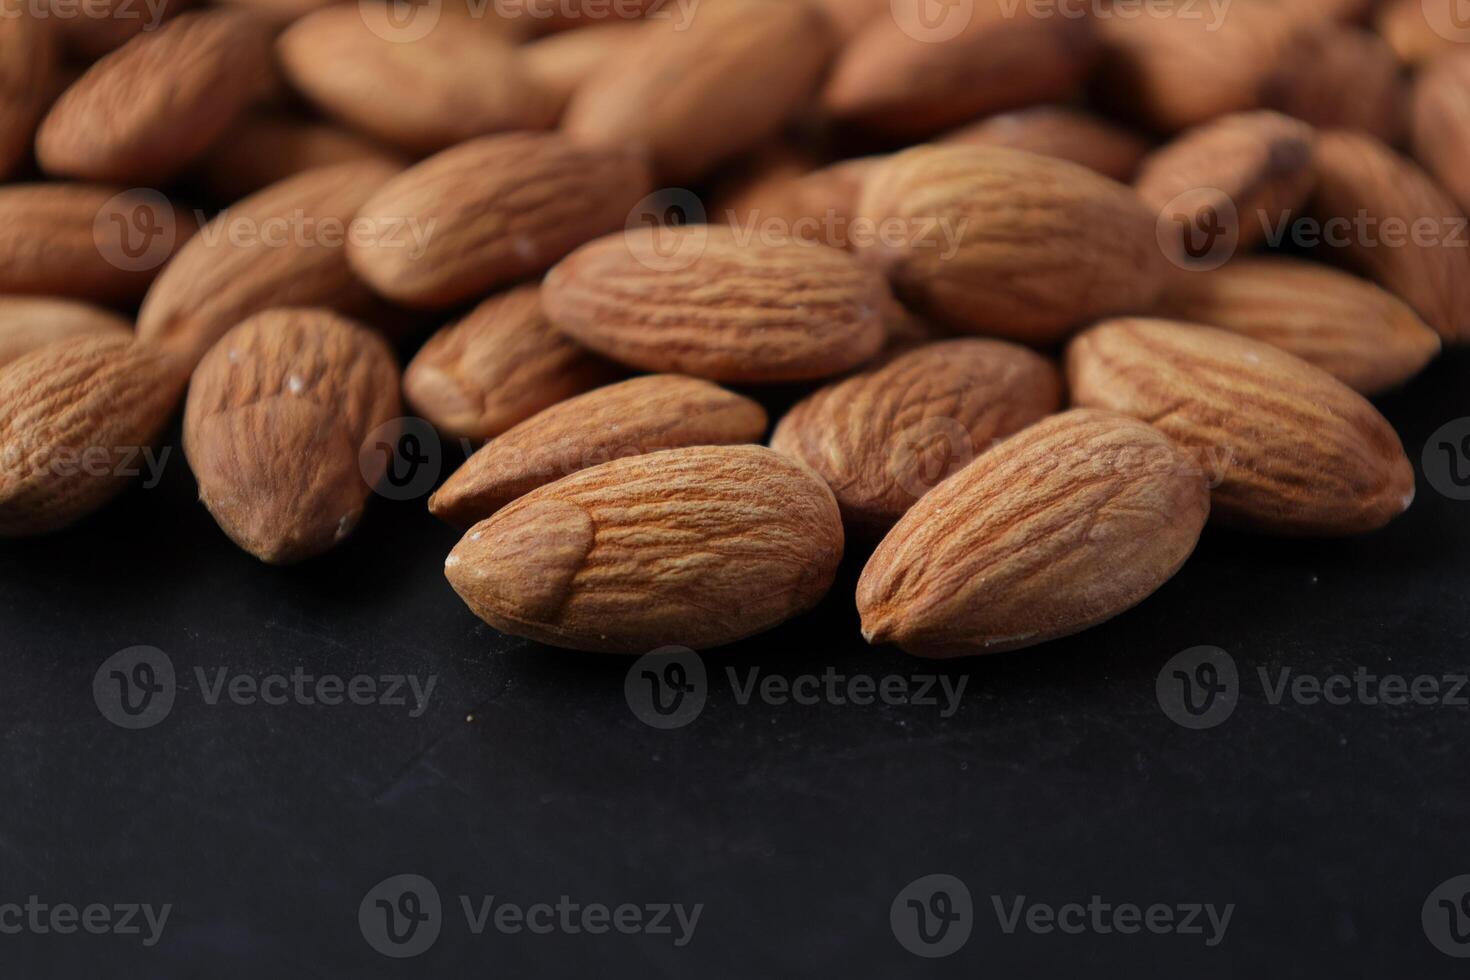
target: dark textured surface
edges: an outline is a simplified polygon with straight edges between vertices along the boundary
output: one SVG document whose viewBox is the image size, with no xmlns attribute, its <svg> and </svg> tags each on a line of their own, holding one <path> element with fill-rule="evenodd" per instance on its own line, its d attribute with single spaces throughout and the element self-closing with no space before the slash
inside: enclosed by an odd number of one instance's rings
<svg viewBox="0 0 1470 980">
<path fill-rule="evenodd" d="M 232 548 L 197 504 L 183 459 L 174 457 L 159 489 L 136 488 L 99 516 L 61 537 L 0 545 L 0 605 L 8 667 L 0 692 L 0 901 L 172 903 L 173 911 L 156 947 L 117 935 L 0 935 L 0 977 L 331 977 L 596 975 L 741 976 L 1280 976 L 1458 977 L 1465 965 L 1434 950 L 1420 925 L 1421 905 L 1437 883 L 1470 870 L 1465 759 L 1470 710 L 1455 707 L 1269 704 L 1255 668 L 1441 675 L 1470 669 L 1470 509 L 1421 483 L 1416 507 L 1388 530 L 1360 540 L 1292 542 L 1209 531 L 1197 557 L 1154 599 L 1107 626 L 1048 647 L 938 668 L 969 685 L 953 718 L 932 707 L 738 704 L 722 669 L 910 675 L 936 668 L 859 642 L 850 594 L 861 562 L 853 559 L 820 612 L 731 650 L 705 656 L 713 680 L 706 710 L 687 728 L 659 732 L 636 719 L 622 693 L 628 661 L 529 648 L 480 627 L 443 582 L 440 566 L 456 535 L 424 514 L 422 501 L 376 501 L 361 532 L 337 553 L 302 567 L 269 570 Z M 704 903 L 692 943 L 675 949 L 669 937 L 470 934 L 458 906 L 461 893 L 513 902 Z M 1057 904 L 1096 896 L 1111 902 L 1236 904 L 1224 942 L 1208 949 L 1201 936 L 1006 934 L 997 926 L 991 895 Z M 435 674 L 428 711 L 412 719 L 406 707 L 206 704 L 194 667 L 249 673 Z M 976 901 L 976 926 L 967 946 L 945 960 L 920 960 L 900 947 L 888 925 L 889 903 L 908 881 L 938 871 L 964 879 Z M 440 939 L 417 959 L 389 960 L 370 949 L 357 925 L 358 904 L 377 881 L 405 871 L 431 878 L 447 906 Z M 1229 650 L 1242 673 L 1241 704 L 1220 727 L 1192 732 L 1172 723 L 1156 703 L 1155 678 L 1171 655 L 1202 643 Z M 173 711 L 154 728 L 128 732 L 104 719 L 92 697 L 92 676 L 112 653 L 142 643 L 166 651 L 180 675 Z M 1470 357 L 1459 353 L 1383 404 L 1415 460 L 1440 424 L 1466 414 Z"/>
</svg>

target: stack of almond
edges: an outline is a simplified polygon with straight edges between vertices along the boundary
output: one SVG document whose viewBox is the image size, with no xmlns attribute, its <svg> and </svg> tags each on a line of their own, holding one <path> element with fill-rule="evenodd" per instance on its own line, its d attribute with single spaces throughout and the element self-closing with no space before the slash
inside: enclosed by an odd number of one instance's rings
<svg viewBox="0 0 1470 980">
<path fill-rule="evenodd" d="M 925 656 L 965 655 L 1028 646 L 1102 622 L 1148 597 L 1188 559 L 1208 518 L 1277 535 L 1348 535 L 1376 530 L 1410 506 L 1415 477 L 1398 437 L 1366 397 L 1405 383 L 1446 345 L 1469 340 L 1470 50 L 1447 0 L 1238 0 L 1230 4 L 1104 0 L 690 0 L 234 0 L 217 7 L 5 0 L 0 37 L 0 443 L 0 533 L 33 534 L 68 527 L 120 491 L 118 454 L 158 439 L 182 409 L 184 447 L 204 504 L 233 541 L 269 563 L 304 560 L 337 544 L 357 525 L 407 411 L 480 446 L 428 501 L 433 513 L 468 530 L 445 564 L 450 582 L 476 614 L 503 631 L 574 649 L 640 653 L 662 646 L 715 647 L 769 628 L 815 605 L 830 589 L 845 547 L 873 549 L 856 591 L 865 637 Z"/>
</svg>

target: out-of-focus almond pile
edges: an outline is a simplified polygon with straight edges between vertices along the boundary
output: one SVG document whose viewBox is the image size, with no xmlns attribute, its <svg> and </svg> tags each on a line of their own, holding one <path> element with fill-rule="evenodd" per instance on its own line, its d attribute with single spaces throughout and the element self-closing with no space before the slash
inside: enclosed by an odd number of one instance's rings
<svg viewBox="0 0 1470 980">
<path fill-rule="evenodd" d="M 1080 631 L 1140 603 L 1183 566 L 1210 520 L 1276 535 L 1349 535 L 1380 529 L 1411 505 L 1416 478 L 1398 436 L 1368 398 L 1408 382 L 1446 346 L 1470 339 L 1470 31 L 1451 0 L 264 0 L 117 2 L 0 0 L 0 534 L 57 532 L 99 509 L 128 483 L 128 460 L 177 422 L 203 504 L 237 544 L 270 564 L 308 559 L 338 545 L 372 509 L 404 427 L 422 424 L 472 452 L 423 502 L 466 534 L 446 561 L 447 578 L 472 611 L 499 630 L 567 648 L 627 653 L 719 646 L 773 627 L 824 600 L 847 548 L 867 560 L 855 593 L 866 638 L 930 657 L 1020 648 Z"/>
</svg>

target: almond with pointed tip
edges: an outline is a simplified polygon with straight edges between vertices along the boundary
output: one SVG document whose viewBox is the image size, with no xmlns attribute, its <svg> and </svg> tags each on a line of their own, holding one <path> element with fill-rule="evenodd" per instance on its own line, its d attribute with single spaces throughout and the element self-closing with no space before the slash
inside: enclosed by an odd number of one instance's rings
<svg viewBox="0 0 1470 980">
<path fill-rule="evenodd" d="M 638 37 L 642 24 L 634 20 L 601 24 L 555 34 L 532 42 L 521 49 L 527 72 L 563 106 L 584 83 L 605 63 Z"/>
<path fill-rule="evenodd" d="M 132 339 L 132 328 L 129 322 L 109 311 L 86 303 L 49 297 L 0 296 L 0 368 L 34 350 L 68 338 L 86 335 Z"/>
<path fill-rule="evenodd" d="M 50 20 L 36 15 L 25 4 L 18 4 L 0 17 L 0 179 L 8 177 L 27 155 L 36 126 L 45 109 L 55 80 L 60 74 L 54 23 Z"/>
</svg>

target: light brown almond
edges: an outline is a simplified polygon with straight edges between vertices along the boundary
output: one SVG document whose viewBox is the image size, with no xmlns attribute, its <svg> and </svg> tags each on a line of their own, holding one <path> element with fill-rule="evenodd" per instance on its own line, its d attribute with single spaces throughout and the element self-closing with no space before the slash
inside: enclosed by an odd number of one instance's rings
<svg viewBox="0 0 1470 980">
<path fill-rule="evenodd" d="M 1400 62 L 1386 42 L 1375 33 L 1355 26 L 1333 23 L 1305 32 L 1291 40 L 1277 67 L 1266 80 L 1261 104 L 1324 129 L 1355 129 L 1369 133 L 1392 145 L 1397 143 L 1403 135 L 1408 91 Z"/>
<path fill-rule="evenodd" d="M 1470 158 L 1470 53 L 1444 57 L 1423 70 L 1416 80 L 1413 92 L 1411 128 L 1414 157 L 1436 178 L 1463 209 L 1470 209 L 1470 169 L 1465 164 Z"/>
<path fill-rule="evenodd" d="M 233 202 L 307 170 L 351 162 L 375 162 L 400 169 L 408 163 L 396 152 L 358 134 L 329 123 L 314 122 L 277 112 L 254 112 L 243 116 L 200 162 L 197 169 L 203 184 L 217 200 Z"/>
<path fill-rule="evenodd" d="M 1395 431 L 1367 400 L 1325 372 L 1269 344 L 1214 328 L 1160 320 L 1107 321 L 1074 339 L 1067 352 L 1067 374 L 1075 405 L 1123 412 L 1150 422 L 1180 445 L 1196 453 L 1218 483 L 1212 496 L 1215 515 L 1229 523 L 1282 534 L 1343 535 L 1367 532 L 1382 526 L 1407 509 L 1414 495 L 1414 474 Z"/>
<path fill-rule="evenodd" d="M 1140 163 L 1149 151 L 1149 143 L 1142 137 L 1106 120 L 1081 110 L 1065 106 L 1037 106 L 992 116 L 949 133 L 939 140 L 941 144 L 1004 147 L 1071 161 L 1120 182 L 1131 183 Z"/>
<path fill-rule="evenodd" d="M 884 343 L 885 289 L 880 279 L 843 251 L 820 244 L 741 242 L 732 229 L 714 225 L 638 229 L 607 236 L 580 248 L 550 272 L 543 283 L 542 302 L 552 324 L 592 350 L 638 369 L 688 374 L 718 381 L 763 383 L 806 380 L 839 374 L 870 359 Z"/>
<path fill-rule="evenodd" d="M 132 337 L 131 323 L 112 313 L 86 303 L 46 297 L 0 297 L 0 368 L 35 349 L 72 337 L 85 335 L 110 336 L 128 339 Z"/>
<path fill-rule="evenodd" d="M 561 647 L 599 652 L 645 653 L 671 644 L 699 649 L 721 646 L 769 629 L 816 604 L 830 587 L 843 552 L 843 532 L 838 509 L 826 484 L 802 464 L 758 445 L 675 449 L 608 462 L 531 491 L 470 530 L 445 561 L 448 580 L 475 614 L 500 631 Z"/>
<path fill-rule="evenodd" d="M 574 93 L 610 59 L 640 36 L 640 30 L 644 25 L 636 21 L 616 21 L 563 32 L 534 41 L 523 48 L 522 53 L 527 72 L 548 92 L 553 94 L 559 105 L 564 106 Z"/>
<path fill-rule="evenodd" d="M 384 225 L 411 217 L 427 234 L 421 248 L 406 249 L 385 241 L 348 245 L 352 268 L 380 294 L 410 306 L 444 307 L 475 299 L 500 286 L 544 272 L 579 245 L 625 224 L 635 206 L 652 188 L 642 157 L 633 152 L 580 146 L 561 135 L 525 133 L 477 139 L 432 157 L 388 182 L 362 206 L 359 221 Z"/>
<path fill-rule="evenodd" d="M 825 387 L 798 403 L 779 421 L 770 446 L 807 463 L 831 485 L 848 527 L 856 534 L 884 533 L 924 494 L 1002 439 L 1059 410 L 1062 395 L 1060 374 L 1051 362 L 1025 348 L 1001 340 L 960 339 L 920 346 L 881 365 Z"/>
<path fill-rule="evenodd" d="M 45 109 L 54 80 L 59 73 L 57 46 L 53 22 L 36 15 L 26 4 L 9 0 L 0 11 L 0 82 L 0 180 L 10 176 L 28 153 L 37 123 Z"/>
<path fill-rule="evenodd" d="M 1008 149 L 960 146 L 912 148 L 887 160 L 867 178 L 858 216 L 889 231 L 859 250 L 860 257 L 886 273 L 899 299 L 919 313 L 955 328 L 1038 344 L 1056 342 L 1087 322 L 1112 313 L 1150 309 L 1162 288 L 1167 265 L 1156 239 L 1156 221 L 1133 190 L 1073 163 Z"/>
<path fill-rule="evenodd" d="M 952 657 L 1019 649 L 1076 633 L 1114 617 L 1143 601 L 1175 574 L 1195 548 L 1209 510 L 1209 495 L 1199 467 L 1158 431 L 1138 421 L 1105 412 L 1075 410 L 1048 418 L 1006 440 L 927 494 L 892 529 L 869 560 L 859 581 L 856 600 L 869 643 L 894 643 L 913 655 Z"/>
<path fill-rule="evenodd" d="M 678 375 L 650 375 L 600 388 L 550 407 L 491 441 L 468 459 L 430 499 L 429 508 L 439 518 L 467 528 L 534 489 L 581 470 L 616 459 L 682 447 L 756 443 L 766 431 L 768 417 L 759 404 L 705 381 Z"/>
<path fill-rule="evenodd" d="M 397 434 L 383 435 L 383 428 L 400 415 L 397 366 L 384 340 L 373 332 L 323 309 L 272 309 L 250 318 L 227 332 L 194 370 L 184 417 L 184 448 L 199 485 L 200 497 L 227 535 L 246 551 L 271 564 L 291 563 L 322 553 L 343 540 L 356 527 L 368 497 L 388 462 L 370 437 L 392 443 Z"/>
</svg>

